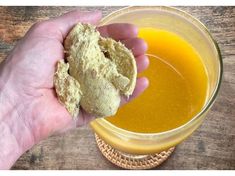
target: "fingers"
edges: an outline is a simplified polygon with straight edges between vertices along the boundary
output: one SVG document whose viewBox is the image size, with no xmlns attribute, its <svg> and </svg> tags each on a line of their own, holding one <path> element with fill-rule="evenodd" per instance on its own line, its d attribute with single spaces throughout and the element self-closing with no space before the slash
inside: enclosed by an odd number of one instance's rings
<svg viewBox="0 0 235 176">
<path fill-rule="evenodd" d="M 133 54 L 136 58 L 137 67 L 137 71 L 140 72 L 147 68 L 149 64 L 149 60 L 145 53 L 147 50 L 147 45 L 145 41 L 143 39 L 137 38 L 138 32 L 138 31 L 137 27 L 131 24 L 119 23 L 115 23 L 117 24 L 112 24 L 104 26 L 99 27 L 98 29 L 100 33 L 103 37 L 110 37 L 116 40 L 121 40 L 122 43 L 129 49 L 133 52 Z M 128 100 L 124 98 L 122 98 L 121 104 L 124 104 L 141 94 L 148 86 L 148 79 L 143 77 L 144 78 L 141 78 L 137 79 L 136 87 L 132 95 Z"/>
<path fill-rule="evenodd" d="M 149 63 L 149 59 L 148 58 L 145 54 L 145 53 L 147 50 L 147 46 L 146 42 L 142 39 L 138 38 L 133 38 L 131 39 L 123 40 L 122 42 L 127 48 L 131 50 L 136 59 L 137 67 L 137 69 L 138 73 L 144 70 L 148 67 Z"/>
<path fill-rule="evenodd" d="M 137 71 L 139 73 L 143 71 L 147 68 L 149 64 L 149 60 L 147 56 L 145 55 L 141 55 L 137 57 L 136 56 Z"/>
<path fill-rule="evenodd" d="M 133 38 L 137 37 L 138 31 L 137 27 L 131 24 L 123 23 L 115 23 L 113 24 L 106 25 L 104 26 L 98 27 L 98 31 L 100 32 L 101 36 L 105 37 L 109 37 L 114 39 L 117 40 L 124 40 L 129 38 Z"/>
<path fill-rule="evenodd" d="M 147 50 L 147 46 L 146 42 L 142 39 L 138 38 L 129 38 L 131 39 L 122 40 L 121 42 L 128 48 L 132 51 L 134 56 L 136 56 L 143 55 Z"/>
<path fill-rule="evenodd" d="M 121 105 L 125 104 L 133 99 L 137 97 L 148 87 L 149 83 L 148 79 L 144 77 L 140 77 L 142 78 L 138 78 L 137 80 L 135 89 L 133 93 L 128 99 L 124 97 L 123 97 L 121 101 Z"/>
<path fill-rule="evenodd" d="M 66 37 L 68 33 L 74 25 L 78 23 L 79 22 L 85 23 L 96 24 L 99 22 L 102 17 L 102 13 L 100 11 L 88 12 L 80 12 L 79 10 L 76 10 L 69 12 L 59 17 L 55 18 L 51 20 L 53 22 L 58 26 L 61 33 L 64 39 Z"/>
</svg>

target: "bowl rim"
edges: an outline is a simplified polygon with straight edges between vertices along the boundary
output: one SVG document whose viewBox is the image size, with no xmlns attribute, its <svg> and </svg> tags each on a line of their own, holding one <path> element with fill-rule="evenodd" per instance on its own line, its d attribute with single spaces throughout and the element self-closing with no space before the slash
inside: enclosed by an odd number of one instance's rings
<svg viewBox="0 0 235 176">
<path fill-rule="evenodd" d="M 216 41 L 210 32 L 204 24 L 195 17 L 190 14 L 189 13 L 182 10 L 174 7 L 164 6 L 129 6 L 117 10 L 107 15 L 107 16 L 102 19 L 99 25 L 102 25 L 106 23 L 111 19 L 114 17 L 127 13 L 135 11 L 146 10 L 155 10 L 157 9 L 175 13 L 186 18 L 190 18 L 190 19 L 201 31 L 207 35 L 212 42 L 212 44 L 215 48 L 217 52 L 217 57 L 219 61 L 219 73 L 218 75 L 216 84 L 214 89 L 211 95 L 203 106 L 201 110 L 190 120 L 182 125 L 176 128 L 162 132 L 152 133 L 145 133 L 129 131 L 118 127 L 109 122 L 103 118 L 99 119 L 97 119 L 102 121 L 102 123 L 106 123 L 108 126 L 112 127 L 112 132 L 115 128 L 116 132 L 126 133 L 124 134 L 127 135 L 131 135 L 132 138 L 135 137 L 145 136 L 144 137 L 160 136 L 169 134 L 174 133 L 180 130 L 189 126 L 202 117 L 202 115 L 206 113 L 213 104 L 214 103 L 220 89 L 222 80 L 223 70 L 223 64 L 221 52 L 219 47 Z M 98 123 L 101 125 L 99 122 Z"/>
</svg>

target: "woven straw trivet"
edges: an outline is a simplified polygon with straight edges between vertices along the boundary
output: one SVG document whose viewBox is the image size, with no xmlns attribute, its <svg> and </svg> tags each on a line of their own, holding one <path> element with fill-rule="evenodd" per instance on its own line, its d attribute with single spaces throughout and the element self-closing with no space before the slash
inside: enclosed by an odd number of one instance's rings
<svg viewBox="0 0 235 176">
<path fill-rule="evenodd" d="M 175 147 L 170 148 L 169 150 L 160 152 L 160 153 L 148 155 L 136 155 L 126 154 L 118 151 L 114 149 L 114 148 L 107 144 L 100 138 L 95 133 L 95 137 L 98 147 L 103 155 L 111 162 L 116 165 L 122 168 L 127 169 L 150 169 L 155 167 L 159 165 L 169 157 L 174 150 Z"/>
</svg>

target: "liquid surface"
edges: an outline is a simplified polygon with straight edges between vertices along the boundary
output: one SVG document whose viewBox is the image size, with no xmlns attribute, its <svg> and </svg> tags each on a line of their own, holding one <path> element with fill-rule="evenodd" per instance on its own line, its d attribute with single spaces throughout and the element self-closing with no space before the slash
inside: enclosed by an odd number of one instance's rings
<svg viewBox="0 0 235 176">
<path fill-rule="evenodd" d="M 105 118 L 111 123 L 123 129 L 136 132 L 149 133 L 162 132 L 176 128 L 191 120 L 194 115 L 200 111 L 206 99 L 207 93 L 207 77 L 206 72 L 200 57 L 190 44 L 175 34 L 166 31 L 149 28 L 142 28 L 139 32 L 139 37 L 144 39 L 148 44 L 149 48 L 147 52 L 149 54 L 150 64 L 147 70 L 146 70 L 138 76 L 144 76 L 148 78 L 150 83 L 149 87 L 145 90 L 143 94 L 129 103 L 120 108 L 115 116 Z"/>
</svg>

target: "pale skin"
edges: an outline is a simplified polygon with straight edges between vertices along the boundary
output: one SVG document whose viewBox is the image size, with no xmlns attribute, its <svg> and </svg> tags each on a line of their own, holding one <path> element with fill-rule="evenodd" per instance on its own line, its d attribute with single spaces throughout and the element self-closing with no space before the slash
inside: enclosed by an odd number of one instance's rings
<svg viewBox="0 0 235 176">
<path fill-rule="evenodd" d="M 63 132 L 69 129 L 84 125 L 95 117 L 83 111 L 80 112 L 77 118 L 73 119 L 62 104 L 60 104 L 56 96 L 53 84 L 53 77 L 57 61 L 64 58 L 64 53 L 63 42 L 68 33 L 75 24 L 79 22 L 95 24 L 98 24 L 102 16 L 100 12 L 83 13 L 76 10 L 59 17 L 45 21 L 37 23 L 31 27 L 24 37 L 20 40 L 5 60 L 0 66 L 0 152 L 0 169 L 10 169 L 17 159 L 27 150 L 40 141 L 55 133 Z M 147 57 L 144 55 L 147 49 L 146 43 L 141 39 L 137 38 L 138 29 L 134 26 L 129 24 L 112 24 L 107 26 L 97 27 L 102 36 L 113 38 L 122 42 L 132 51 L 136 59 L 138 73 L 147 68 L 149 62 Z M 127 102 L 141 94 L 148 87 L 148 80 L 145 78 L 138 78 L 136 86 L 133 94 L 128 100 L 123 97 L 122 104 Z"/>
</svg>

